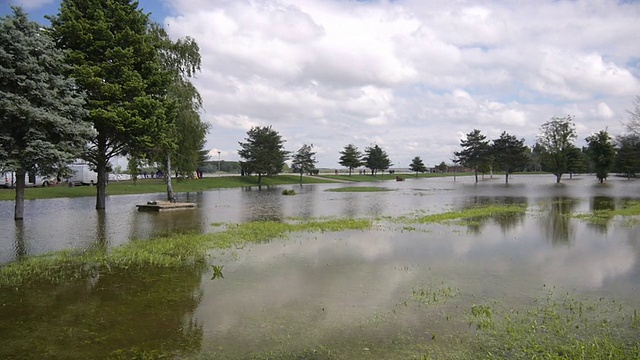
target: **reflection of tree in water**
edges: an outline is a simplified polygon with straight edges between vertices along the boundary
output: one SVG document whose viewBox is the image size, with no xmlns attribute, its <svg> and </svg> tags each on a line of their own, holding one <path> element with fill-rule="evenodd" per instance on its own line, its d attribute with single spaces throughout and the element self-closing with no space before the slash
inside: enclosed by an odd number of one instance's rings
<svg viewBox="0 0 640 360">
<path fill-rule="evenodd" d="M 607 211 L 615 210 L 616 206 L 615 199 L 611 197 L 605 196 L 595 196 L 590 199 L 590 210 L 596 217 L 597 221 L 591 221 L 587 222 L 587 227 L 596 231 L 603 233 L 607 231 L 610 223 L 614 216 L 607 216 Z"/>
<path fill-rule="evenodd" d="M 506 232 L 515 228 L 523 223 L 526 216 L 526 212 L 511 212 L 507 213 L 501 213 L 467 220 L 466 223 L 468 232 L 474 234 L 480 234 L 484 226 L 492 222 L 500 226 L 502 231 Z M 466 203 L 463 209 L 467 209 L 477 207 L 482 207 L 494 205 L 499 205 L 508 206 L 512 205 L 523 206 L 527 206 L 528 202 L 526 197 L 485 197 L 478 196 L 474 197 L 471 197 Z"/>
<path fill-rule="evenodd" d="M 551 199 L 551 201 L 541 204 L 541 222 L 547 239 L 554 245 L 568 245 L 573 239 L 575 230 L 569 215 L 572 214 L 577 203 L 574 199 L 559 196 Z"/>
<path fill-rule="evenodd" d="M 119 358 L 181 358 L 198 353 L 202 340 L 202 326 L 194 322 L 193 315 L 201 299 L 200 280 L 205 267 L 203 263 L 179 268 L 146 268 L 143 272 L 115 270 L 109 273 L 96 274 L 92 279 L 83 279 L 54 286 L 48 285 L 0 292 L 0 301 L 5 305 L 0 308 L 0 331 L 3 335 L 3 345 L 0 349 L 0 358 L 11 358 L 17 354 L 25 358 L 72 358 L 83 359 L 112 357 Z"/>
<path fill-rule="evenodd" d="M 242 214 L 244 222 L 253 221 L 281 221 L 283 218 L 282 201 L 280 189 L 276 187 L 264 186 L 259 186 L 255 187 L 246 187 L 241 190 L 241 199 L 243 212 Z"/>
</svg>

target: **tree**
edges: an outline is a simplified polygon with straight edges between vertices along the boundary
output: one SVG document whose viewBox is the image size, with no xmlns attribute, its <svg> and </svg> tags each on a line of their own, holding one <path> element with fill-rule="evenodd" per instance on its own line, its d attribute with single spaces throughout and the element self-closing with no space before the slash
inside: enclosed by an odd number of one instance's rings
<svg viewBox="0 0 640 360">
<path fill-rule="evenodd" d="M 572 145 L 567 152 L 567 171 L 571 179 L 575 173 L 580 173 L 588 171 L 588 160 L 586 155 L 584 151 L 577 147 Z"/>
<path fill-rule="evenodd" d="M 492 149 L 493 156 L 496 164 L 498 166 L 505 172 L 505 182 L 508 183 L 509 174 L 514 170 L 525 165 L 527 161 L 526 148 L 524 144 L 524 139 L 518 140 L 515 136 L 511 135 L 506 132 L 503 132 L 498 139 L 493 140 Z"/>
<path fill-rule="evenodd" d="M 311 175 L 315 169 L 315 165 L 317 161 L 315 157 L 316 153 L 312 151 L 313 149 L 313 144 L 309 145 L 303 144 L 301 148 L 293 155 L 292 164 L 292 171 L 296 173 L 300 173 L 300 182 L 302 185 L 302 178 L 304 173 L 308 173 Z"/>
<path fill-rule="evenodd" d="M 411 171 L 416 172 L 416 176 L 417 178 L 419 172 L 423 173 L 427 171 L 427 169 L 422 160 L 419 156 L 417 156 L 412 159 L 412 164 L 411 162 L 410 167 Z"/>
<path fill-rule="evenodd" d="M 640 170 L 640 136 L 633 134 L 617 136 L 616 141 L 617 148 L 614 166 L 615 171 L 625 174 L 628 179 Z"/>
<path fill-rule="evenodd" d="M 171 179 L 172 171 L 172 159 L 178 174 L 193 174 L 200 164 L 201 156 L 201 151 L 205 144 L 205 137 L 210 125 L 202 122 L 199 115 L 199 111 L 202 107 L 202 100 L 199 93 L 188 79 L 200 70 L 201 60 L 197 43 L 189 37 L 173 42 L 158 24 L 152 24 L 151 32 L 158 44 L 160 63 L 165 75 L 169 78 L 166 90 L 159 94 L 162 98 L 165 109 L 166 120 L 163 129 L 156 140 L 151 156 L 164 165 L 164 175 L 167 186 L 167 198 L 172 202 L 174 198 Z"/>
<path fill-rule="evenodd" d="M 630 116 L 629 120 L 626 125 L 629 131 L 635 135 L 640 136 L 640 94 L 634 98 L 634 110 L 628 112 Z"/>
<path fill-rule="evenodd" d="M 56 173 L 81 154 L 89 137 L 93 134 L 90 124 L 84 121 L 86 114 L 83 108 L 84 95 L 77 87 L 73 80 L 64 76 L 68 69 L 64 62 L 64 52 L 56 48 L 53 39 L 35 22 L 31 22 L 21 8 L 13 7 L 13 15 L 0 18 L 0 91 L 0 168 L 14 171 L 16 175 L 16 190 L 14 220 L 21 220 L 24 216 L 24 193 L 26 173 L 45 175 Z"/>
<path fill-rule="evenodd" d="M 258 173 L 258 184 L 260 184 L 263 175 L 268 176 L 274 175 L 282 171 L 285 163 L 289 156 L 289 152 L 284 150 L 283 141 L 281 135 L 270 126 L 266 127 L 252 127 L 247 133 L 248 136 L 245 142 L 239 142 L 241 148 L 238 152 L 241 158 L 246 159 L 243 163 L 244 170 L 249 174 L 254 173 Z"/>
<path fill-rule="evenodd" d="M 339 164 L 349 169 L 349 176 L 351 176 L 352 170 L 359 167 L 363 165 L 362 157 L 363 155 L 357 148 L 354 144 L 348 144 L 344 149 L 344 150 L 340 152 L 341 155 L 339 160 Z"/>
<path fill-rule="evenodd" d="M 443 161 L 435 167 L 438 170 L 442 172 L 443 172 L 447 171 L 448 167 L 446 163 Z"/>
<path fill-rule="evenodd" d="M 365 154 L 363 160 L 365 167 L 369 168 L 372 172 L 372 177 L 376 174 L 378 170 L 383 171 L 388 169 L 392 164 L 389 159 L 385 151 L 380 148 L 376 143 L 374 146 L 367 147 L 365 150 Z"/>
<path fill-rule="evenodd" d="M 467 135 L 466 139 L 461 140 L 460 144 L 463 149 L 461 152 L 453 152 L 457 158 L 456 162 L 466 167 L 474 169 L 475 178 L 475 182 L 478 183 L 478 170 L 481 165 L 488 162 L 489 147 L 489 143 L 486 139 L 486 136 L 481 134 L 480 130 L 475 129 Z"/>
<path fill-rule="evenodd" d="M 138 2 L 129 0 L 110 1 L 88 0 L 62 0 L 57 16 L 49 17 L 52 26 L 51 33 L 58 47 L 68 50 L 66 60 L 72 67 L 70 74 L 75 77 L 79 88 L 87 93 L 87 102 L 85 108 L 90 112 L 88 116 L 98 134 L 89 141 L 89 150 L 83 158 L 95 167 L 98 177 L 96 200 L 96 209 L 105 209 L 106 183 L 111 158 L 125 153 L 138 154 L 157 145 L 156 140 L 161 139 L 165 124 L 165 108 L 162 95 L 168 87 L 170 78 L 160 62 L 159 45 L 150 30 L 150 23 L 147 15 L 137 8 Z"/>
<path fill-rule="evenodd" d="M 574 123 L 571 115 L 563 118 L 554 117 L 549 121 L 543 124 L 540 129 L 541 133 L 538 137 L 538 144 L 542 150 L 543 158 L 543 163 L 547 169 L 556 176 L 556 182 L 559 183 L 563 174 L 567 171 L 568 155 L 570 150 L 573 146 L 573 140 L 577 137 Z"/>
<path fill-rule="evenodd" d="M 585 139 L 588 145 L 587 154 L 594 166 L 597 179 L 601 184 L 606 179 L 615 159 L 615 150 L 611 138 L 606 130 L 602 130 L 597 133 L 591 135 Z"/>
</svg>

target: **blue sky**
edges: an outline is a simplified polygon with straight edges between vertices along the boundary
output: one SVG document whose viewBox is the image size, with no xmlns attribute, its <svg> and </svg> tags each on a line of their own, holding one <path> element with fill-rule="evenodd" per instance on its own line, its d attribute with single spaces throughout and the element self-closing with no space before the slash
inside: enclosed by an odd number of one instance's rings
<svg viewBox="0 0 640 360">
<path fill-rule="evenodd" d="M 282 134 L 287 150 L 294 151 L 306 143 L 315 145 L 320 167 L 338 168 L 339 153 L 349 142 L 361 149 L 376 143 L 386 150 L 395 166 L 407 167 L 413 157 L 420 156 L 428 166 L 450 161 L 464 136 L 477 128 L 490 139 L 496 139 L 504 130 L 533 145 L 541 125 L 555 116 L 573 115 L 577 126 L 579 147 L 591 133 L 606 129 L 614 136 L 622 134 L 635 97 L 640 94 L 640 42 L 636 41 L 640 28 L 640 3 L 609 0 L 541 1 L 489 0 L 467 1 L 431 0 L 376 0 L 368 1 L 342 0 L 143 0 L 139 4 L 175 38 L 190 36 L 198 42 L 203 60 L 202 72 L 193 80 L 204 99 L 203 119 L 212 125 L 206 144 L 216 159 L 218 150 L 224 160 L 237 160 L 238 141 L 243 141 L 250 126 L 271 126 Z M 34 21 L 57 12 L 59 1 L 21 0 Z M 7 0 L 0 0 L 0 11 L 5 15 L 9 9 Z"/>
</svg>

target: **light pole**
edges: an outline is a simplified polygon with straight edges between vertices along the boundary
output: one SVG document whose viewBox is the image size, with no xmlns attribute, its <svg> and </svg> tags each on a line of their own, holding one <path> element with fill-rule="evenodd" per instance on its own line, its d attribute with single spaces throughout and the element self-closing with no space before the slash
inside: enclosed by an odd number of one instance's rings
<svg viewBox="0 0 640 360">
<path fill-rule="evenodd" d="M 221 163 L 220 158 L 221 152 L 219 151 L 217 151 L 218 157 L 218 174 L 220 177 L 220 172 L 221 170 L 220 165 Z"/>
</svg>

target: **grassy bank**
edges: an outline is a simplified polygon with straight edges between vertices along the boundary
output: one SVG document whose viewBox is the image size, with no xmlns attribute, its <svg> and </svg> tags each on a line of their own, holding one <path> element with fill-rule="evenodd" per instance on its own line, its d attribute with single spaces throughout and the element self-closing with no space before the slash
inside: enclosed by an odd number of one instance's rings
<svg viewBox="0 0 640 360">
<path fill-rule="evenodd" d="M 300 184 L 300 177 L 296 175 L 280 175 L 269 177 L 263 177 L 260 185 L 256 176 L 234 176 L 206 177 L 202 179 L 192 179 L 176 180 L 172 182 L 175 192 L 194 192 L 215 189 L 260 186 L 287 185 Z M 108 185 L 106 191 L 107 195 L 119 195 L 153 193 L 166 193 L 166 183 L 161 179 L 139 179 L 135 184 L 132 180 L 120 181 L 111 181 Z M 69 187 L 62 184 L 57 186 L 44 188 L 25 188 L 25 200 L 37 199 L 96 196 L 96 188 L 91 186 L 83 186 Z M 13 200 L 15 196 L 15 189 L 0 189 L 0 200 Z M 303 177 L 303 184 L 322 183 L 334 182 L 330 179 L 322 179 L 314 177 Z"/>
</svg>

